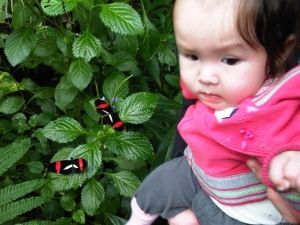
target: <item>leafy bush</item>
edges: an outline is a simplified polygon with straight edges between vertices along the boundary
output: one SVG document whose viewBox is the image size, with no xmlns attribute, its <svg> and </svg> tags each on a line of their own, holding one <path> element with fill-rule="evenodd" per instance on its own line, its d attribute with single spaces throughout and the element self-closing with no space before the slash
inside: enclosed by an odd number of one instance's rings
<svg viewBox="0 0 300 225">
<path fill-rule="evenodd" d="M 53 0 L 0 0 L 0 135 L 0 201 L 0 224 L 115 224 L 124 224 L 129 211 L 129 200 L 144 176 L 167 157 L 173 139 L 180 98 L 178 91 L 177 64 L 171 20 L 171 0 L 147 1 Z M 56 161 L 77 159 L 82 158 L 86 160 L 88 166 L 83 172 L 66 175 L 53 173 L 48 170 Z M 103 97 L 108 102 L 121 121 L 125 124 L 125 129 L 120 132 L 105 122 L 105 115 L 98 114 L 94 101 Z"/>
</svg>

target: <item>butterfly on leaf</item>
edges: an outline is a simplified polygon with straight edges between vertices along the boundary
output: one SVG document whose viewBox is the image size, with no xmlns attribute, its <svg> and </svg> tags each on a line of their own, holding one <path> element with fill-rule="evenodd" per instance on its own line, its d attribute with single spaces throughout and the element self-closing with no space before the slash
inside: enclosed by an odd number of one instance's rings
<svg viewBox="0 0 300 225">
<path fill-rule="evenodd" d="M 83 172 L 86 168 L 87 166 L 87 162 L 85 159 L 81 158 L 75 159 L 71 158 L 70 160 L 65 160 L 57 161 L 50 163 L 49 168 L 50 171 L 59 174 L 70 174 L 79 173 Z"/>
<path fill-rule="evenodd" d="M 117 113 L 109 103 L 103 98 L 101 99 L 96 99 L 95 102 L 96 111 L 102 115 L 102 118 L 103 124 L 108 124 L 112 126 L 115 129 L 119 131 L 122 131 L 124 128 L 124 122 L 120 120 L 120 119 Z"/>
</svg>

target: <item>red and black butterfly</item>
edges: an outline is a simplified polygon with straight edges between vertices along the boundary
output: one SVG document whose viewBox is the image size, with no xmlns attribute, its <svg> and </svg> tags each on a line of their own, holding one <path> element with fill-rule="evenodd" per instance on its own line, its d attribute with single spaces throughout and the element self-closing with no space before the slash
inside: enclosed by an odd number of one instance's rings
<svg viewBox="0 0 300 225">
<path fill-rule="evenodd" d="M 96 99 L 95 102 L 96 111 L 102 115 L 102 120 L 104 124 L 108 124 L 112 126 L 115 129 L 119 131 L 122 131 L 124 128 L 124 122 L 120 120 L 119 116 L 118 115 L 115 111 L 109 104 L 108 102 L 103 99 Z"/>
<path fill-rule="evenodd" d="M 49 164 L 49 170 L 58 174 L 70 174 L 83 172 L 87 166 L 87 163 L 85 159 L 81 158 L 75 159 L 71 158 L 70 160 L 63 160 L 54 162 Z"/>
</svg>

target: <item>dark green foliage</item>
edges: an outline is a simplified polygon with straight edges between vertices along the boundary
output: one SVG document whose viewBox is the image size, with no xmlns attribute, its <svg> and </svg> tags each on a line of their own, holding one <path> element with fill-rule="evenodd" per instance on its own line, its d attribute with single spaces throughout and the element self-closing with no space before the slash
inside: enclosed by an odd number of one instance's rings
<svg viewBox="0 0 300 225">
<path fill-rule="evenodd" d="M 124 224 L 129 212 L 129 200 L 143 178 L 154 167 L 166 159 L 172 144 L 180 101 L 176 53 L 171 20 L 172 0 L 156 1 L 60 0 L 0 0 L 0 177 L 0 224 L 39 225 L 100 224 Z M 80 174 L 65 175 L 50 173 L 48 167 L 52 161 L 83 157 L 88 163 L 86 170 Z M 96 111 L 93 101 L 104 96 L 125 124 L 125 130 L 118 131 L 103 123 L 103 118 Z"/>
</svg>

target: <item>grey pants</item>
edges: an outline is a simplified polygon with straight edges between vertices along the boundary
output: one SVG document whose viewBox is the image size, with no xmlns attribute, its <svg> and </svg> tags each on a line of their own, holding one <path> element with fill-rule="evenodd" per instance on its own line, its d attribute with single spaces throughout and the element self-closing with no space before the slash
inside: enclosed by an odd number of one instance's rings
<svg viewBox="0 0 300 225">
<path fill-rule="evenodd" d="M 187 209 L 192 209 L 201 224 L 202 225 L 245 225 L 245 223 L 239 222 L 228 216 L 219 209 L 207 194 L 203 191 L 196 178 L 185 157 L 182 157 L 173 159 L 163 164 L 150 173 L 143 182 L 135 195 L 138 205 L 145 213 L 154 214 L 159 214 L 164 218 L 168 219 Z M 288 225 L 288 223 L 282 223 L 279 225 Z"/>
</svg>

